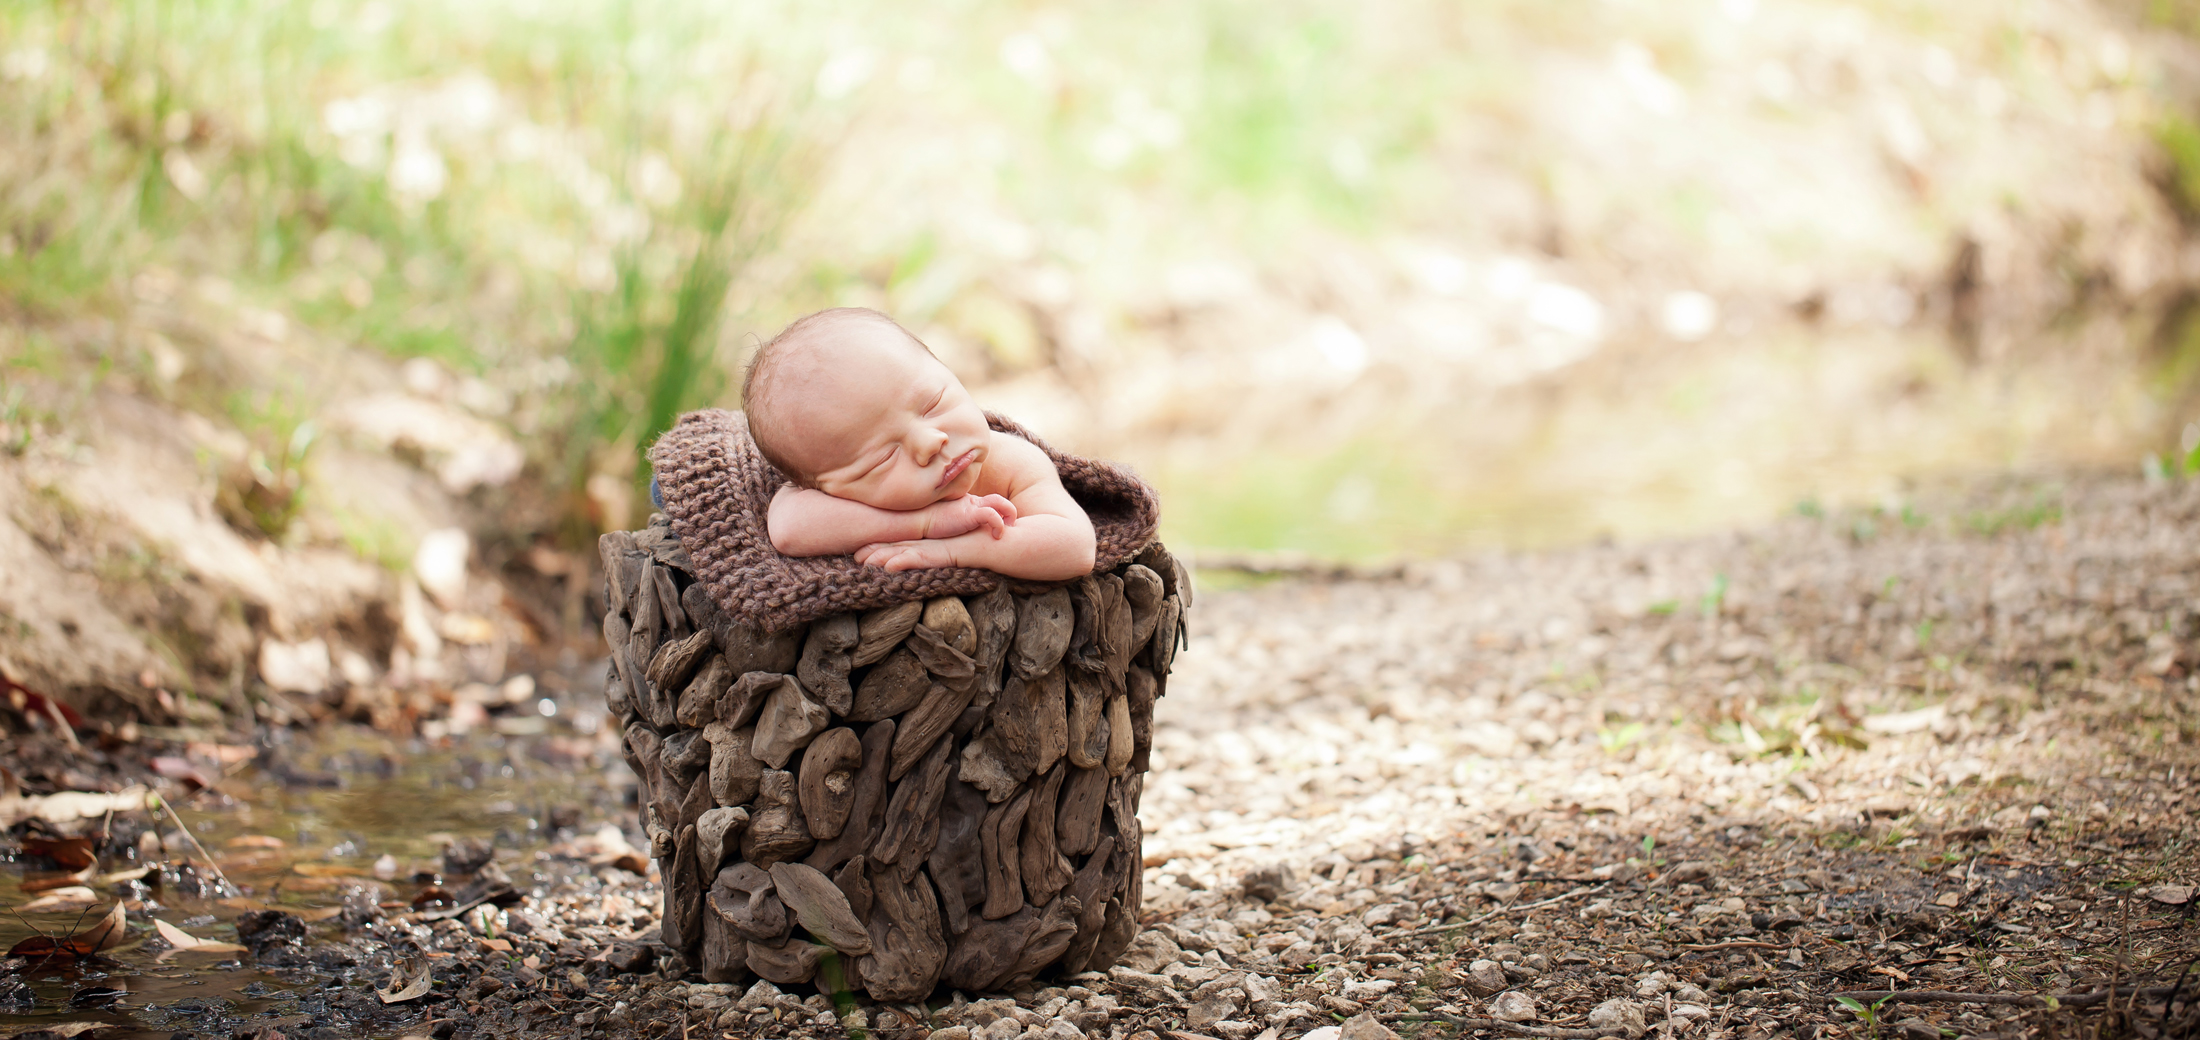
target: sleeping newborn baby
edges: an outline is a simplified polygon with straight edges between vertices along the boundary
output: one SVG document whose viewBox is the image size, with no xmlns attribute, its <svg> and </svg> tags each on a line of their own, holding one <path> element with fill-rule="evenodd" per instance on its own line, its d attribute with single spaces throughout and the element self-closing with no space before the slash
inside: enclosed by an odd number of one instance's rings
<svg viewBox="0 0 2200 1040">
<path fill-rule="evenodd" d="M 1068 494 L 1046 452 L 1019 437 L 994 431 L 963 385 L 921 342 L 885 315 L 865 308 L 837 308 L 799 319 L 761 348 L 749 366 L 743 394 L 749 430 L 762 455 L 793 482 L 776 493 L 766 516 L 769 538 L 780 553 L 800 557 L 853 554 L 859 562 L 891 571 L 970 566 L 1028 580 L 1061 580 L 1090 573 L 1095 563 L 1095 531 L 1083 508 Z"/>
</svg>

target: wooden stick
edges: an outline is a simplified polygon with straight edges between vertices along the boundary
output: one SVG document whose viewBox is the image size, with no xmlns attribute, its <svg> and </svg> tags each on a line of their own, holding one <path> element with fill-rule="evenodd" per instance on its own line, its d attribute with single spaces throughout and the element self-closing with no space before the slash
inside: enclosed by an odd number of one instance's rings
<svg viewBox="0 0 2200 1040">
<path fill-rule="evenodd" d="M 1785 945 L 1769 942 L 1750 940 L 1736 940 L 1707 944 L 1681 944 L 1680 948 L 1691 951 L 1712 951 L 1734 949 L 1787 949 Z"/>
<path fill-rule="evenodd" d="M 1925 990 L 1878 990 L 1837 992 L 1824 995 L 1828 1001 L 1845 997 L 1865 1003 L 1893 1002 L 1898 1003 L 1927 1003 L 1942 1002 L 1996 1004 L 2036 1007 L 2050 1007 L 2049 999 L 2059 1006 L 2085 1007 L 2104 1002 L 2114 995 L 2136 998 L 2169 996 L 2177 987 L 2172 986 L 2158 986 L 2127 990 L 2105 989 L 2081 993 L 2068 993 L 2046 998 L 2025 994 L 1964 992 Z"/>
<path fill-rule="evenodd" d="M 1470 927 L 1490 919 L 1513 912 L 1526 911 L 1550 906 L 1582 895 L 1600 891 L 1604 886 L 1600 884 L 1583 888 L 1535 903 L 1498 908 L 1460 924 L 1434 926 L 1391 934 L 1393 938 L 1409 938 L 1440 934 Z"/>
<path fill-rule="evenodd" d="M 1460 1029 L 1495 1029 L 1524 1036 L 1554 1038 L 1558 1040 L 1594 1040 L 1611 1034 L 1611 1030 L 1527 1025 L 1496 1019 L 1456 1016 L 1435 1012 L 1415 1014 L 1387 1014 L 1378 1016 L 1381 1020 L 1402 1022 L 1425 1021 L 1439 1021 Z"/>
<path fill-rule="evenodd" d="M 163 796 L 155 795 L 162 807 L 166 810 L 186 839 L 197 850 L 224 888 L 232 892 L 237 892 L 236 887 L 230 883 L 222 870 L 180 817 L 170 801 Z"/>
</svg>

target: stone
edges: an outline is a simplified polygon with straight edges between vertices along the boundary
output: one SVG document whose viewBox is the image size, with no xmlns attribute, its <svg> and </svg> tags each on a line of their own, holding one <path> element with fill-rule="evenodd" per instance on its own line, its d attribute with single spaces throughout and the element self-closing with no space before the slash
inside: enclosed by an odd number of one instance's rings
<svg viewBox="0 0 2200 1040">
<path fill-rule="evenodd" d="M 1614 998 L 1602 1002 L 1590 1011 L 1587 1021 L 1588 1027 L 1609 1036 L 1622 1036 L 1632 1040 L 1642 1037 L 1648 1030 L 1645 1014 L 1640 1004 L 1623 998 Z"/>
<path fill-rule="evenodd" d="M 1156 974 L 1169 965 L 1184 959 L 1185 953 L 1169 936 L 1156 929 L 1140 932 L 1128 949 L 1114 962 L 1117 968 L 1145 974 Z"/>
<path fill-rule="evenodd" d="M 1188 1028 L 1202 1031 L 1210 1029 L 1217 1023 L 1234 1015 L 1239 1009 L 1238 1004 L 1221 993 L 1216 993 L 1196 1002 L 1185 1011 L 1185 1022 Z"/>
<path fill-rule="evenodd" d="M 852 666 L 865 668 L 883 658 L 906 638 L 924 613 L 926 605 L 921 601 L 912 601 L 864 612 L 858 620 L 858 642 L 852 653 Z"/>
<path fill-rule="evenodd" d="M 1380 1022 L 1372 1012 L 1362 1012 L 1343 1023 L 1339 1029 L 1339 1040 L 1399 1040 L 1398 1035 Z"/>
<path fill-rule="evenodd" d="M 1535 1001 L 1526 994 L 1515 990 L 1501 993 L 1489 1002 L 1489 1016 L 1504 1022 L 1534 1022 L 1539 1016 Z"/>
<path fill-rule="evenodd" d="M 1467 989 L 1476 996 L 1487 997 L 1500 993 L 1509 984 L 1502 967 L 1497 961 L 1488 959 L 1475 959 L 1470 965 L 1463 981 Z"/>
<path fill-rule="evenodd" d="M 1674 864 L 1658 880 L 1659 886 L 1666 886 L 1703 881 L 1715 875 L 1719 869 L 1717 864 L 1709 861 L 1691 860 Z"/>
</svg>

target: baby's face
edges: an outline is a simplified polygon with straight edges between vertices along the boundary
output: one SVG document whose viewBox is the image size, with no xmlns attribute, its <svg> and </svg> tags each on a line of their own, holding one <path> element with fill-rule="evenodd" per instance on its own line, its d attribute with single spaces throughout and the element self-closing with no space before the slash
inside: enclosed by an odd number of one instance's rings
<svg viewBox="0 0 2200 1040">
<path fill-rule="evenodd" d="M 790 360 L 789 377 L 778 391 L 788 396 L 779 405 L 799 457 L 793 461 L 813 474 L 816 487 L 830 495 L 889 510 L 913 510 L 968 493 L 977 482 L 992 439 L 985 416 L 953 373 L 889 326 L 853 323 L 836 331 L 831 346 Z"/>
</svg>

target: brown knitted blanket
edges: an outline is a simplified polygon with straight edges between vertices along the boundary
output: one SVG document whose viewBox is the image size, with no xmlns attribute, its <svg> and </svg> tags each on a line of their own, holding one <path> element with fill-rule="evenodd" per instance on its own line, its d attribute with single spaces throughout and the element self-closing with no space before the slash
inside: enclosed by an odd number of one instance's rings
<svg viewBox="0 0 2200 1040">
<path fill-rule="evenodd" d="M 669 520 L 712 599 L 739 624 L 775 632 L 822 617 L 939 596 L 980 594 L 1005 583 L 1018 592 L 1049 587 L 978 569 L 948 568 L 891 573 L 856 563 L 852 556 L 797 558 L 781 555 L 770 542 L 766 525 L 767 505 L 787 479 L 757 452 L 741 413 L 712 408 L 686 414 L 648 450 Z M 1107 571 L 1134 557 L 1154 540 L 1159 502 L 1150 487 L 1119 466 L 1057 452 L 1011 420 L 988 412 L 992 429 L 1020 437 L 1043 449 L 1053 461 L 1066 489 L 1088 513 L 1097 534 L 1095 572 Z"/>
</svg>

